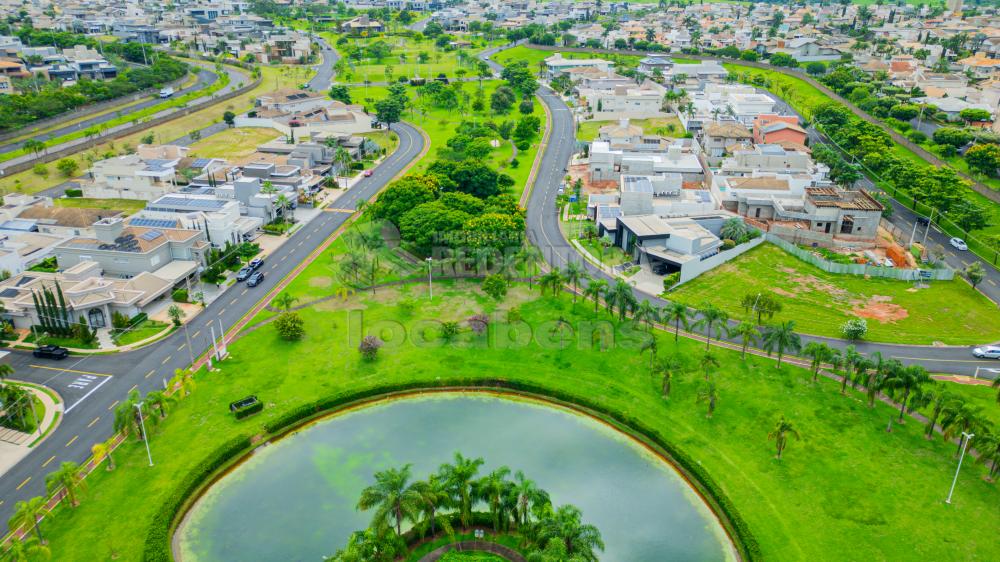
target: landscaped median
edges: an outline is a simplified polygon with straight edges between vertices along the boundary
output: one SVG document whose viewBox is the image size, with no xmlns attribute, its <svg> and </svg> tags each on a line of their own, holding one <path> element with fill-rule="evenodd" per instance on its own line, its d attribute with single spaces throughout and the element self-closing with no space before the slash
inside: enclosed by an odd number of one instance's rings
<svg viewBox="0 0 1000 562">
<path fill-rule="evenodd" d="M 171 527 L 191 495 L 215 471 L 271 436 L 332 408 L 389 391 L 455 385 L 515 389 L 583 406 L 634 430 L 669 453 L 680 467 L 688 470 L 734 522 L 732 533 L 742 539 L 750 557 L 754 537 L 763 559 L 991 559 L 1000 557 L 999 545 L 966 528 L 969 520 L 986 529 L 1000 524 L 996 486 L 980 479 L 985 469 L 967 462 L 952 505 L 942 503 L 954 471 L 953 444 L 923 438 L 923 425 L 911 419 L 885 433 L 886 419 L 896 414 L 882 402 L 869 409 L 860 394 L 839 395 L 839 384 L 787 364 L 777 371 L 772 360 L 720 349 L 712 350 L 720 366 L 708 368 L 718 401 L 713 417 L 705 417 L 703 344 L 658 333 L 657 359 L 671 373 L 670 398 L 663 398 L 663 370 L 650 371 L 650 351 L 642 351 L 645 327 L 621 323 L 591 302 L 571 303 L 571 296 L 541 297 L 518 283 L 500 303 L 480 292 L 477 281 L 435 282 L 433 299 L 428 299 L 426 283 L 381 288 L 372 293 L 325 300 L 299 310 L 305 333 L 299 341 L 284 341 L 270 324 L 249 332 L 228 347 L 232 357 L 217 365 L 219 372 L 199 374 L 196 391 L 176 405 L 165 420 L 150 431 L 155 467 L 148 467 L 144 445 L 133 439 L 115 452 L 116 471 L 92 473 L 78 509 L 62 506 L 42 524 L 54 555 L 84 560 L 163 560 L 168 554 Z M 767 435 L 781 416 L 793 421 L 802 441 L 792 441 L 780 461 Z M 252 393 L 266 405 L 262 413 L 237 421 L 227 404 Z M 385 342 L 373 361 L 363 359 L 357 348 L 363 334 L 377 334 Z M 484 313 L 489 320 L 488 337 L 465 327 L 467 317 Z M 446 341 L 435 326 L 459 322 L 460 333 Z M 533 334 L 531 339 L 507 337 L 510 333 Z"/>
</svg>

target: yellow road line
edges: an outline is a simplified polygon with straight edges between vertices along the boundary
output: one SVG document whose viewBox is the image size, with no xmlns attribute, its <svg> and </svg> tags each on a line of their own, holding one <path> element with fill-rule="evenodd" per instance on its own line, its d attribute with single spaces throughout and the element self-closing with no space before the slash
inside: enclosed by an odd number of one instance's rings
<svg viewBox="0 0 1000 562">
<path fill-rule="evenodd" d="M 53 461 L 56 457 L 57 456 L 53 455 L 46 461 L 40 466 L 43 468 L 44 468 Z"/>
<path fill-rule="evenodd" d="M 99 376 L 108 377 L 112 376 L 111 374 L 77 370 L 45 366 L 29 364 L 29 367 L 40 369 L 44 369 L 48 370 L 57 371 L 80 374 L 94 375 Z"/>
<path fill-rule="evenodd" d="M 27 477 L 16 489 L 16 490 L 20 490 L 21 489 L 31 480 L 31 477 Z"/>
<path fill-rule="evenodd" d="M 88 424 L 87 428 L 89 428 L 96 424 L 99 420 L 100 418 L 98 415 L 93 421 Z"/>
<path fill-rule="evenodd" d="M 145 376 L 144 378 L 148 378 L 154 374 L 155 372 L 155 370 L 150 370 Z"/>
<path fill-rule="evenodd" d="M 130 394 L 133 390 L 136 390 L 138 385 L 136 384 L 129 389 Z"/>
<path fill-rule="evenodd" d="M 74 436 L 65 446 L 65 447 L 69 447 L 71 445 L 78 439 L 78 435 L 76 436 Z"/>
<path fill-rule="evenodd" d="M 119 401 L 116 400 L 115 402 L 110 405 L 107 409 L 109 411 L 119 404 Z"/>
</svg>

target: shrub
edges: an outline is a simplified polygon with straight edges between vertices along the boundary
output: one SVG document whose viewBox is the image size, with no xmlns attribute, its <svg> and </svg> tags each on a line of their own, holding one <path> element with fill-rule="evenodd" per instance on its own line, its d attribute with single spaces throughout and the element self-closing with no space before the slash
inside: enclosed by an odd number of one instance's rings
<svg viewBox="0 0 1000 562">
<path fill-rule="evenodd" d="M 663 279 L 663 285 L 664 291 L 669 291 L 680 279 L 680 271 L 666 275 Z"/>
<path fill-rule="evenodd" d="M 849 340 L 858 340 L 864 338 L 867 332 L 867 321 L 862 318 L 855 318 L 849 320 L 842 325 L 842 332 L 845 338 Z"/>
<path fill-rule="evenodd" d="M 79 168 L 79 164 L 74 160 L 70 158 L 63 158 L 56 163 L 57 170 L 65 177 L 71 177 L 75 175 Z"/>
<path fill-rule="evenodd" d="M 264 406 L 263 402 L 256 401 L 248 405 L 240 408 L 234 411 L 234 415 L 237 420 L 245 418 L 251 415 L 259 412 L 263 410 Z"/>
<path fill-rule="evenodd" d="M 522 315 L 519 306 L 512 306 L 507 312 L 507 323 L 514 323 L 518 322 L 522 320 Z"/>
<path fill-rule="evenodd" d="M 350 166 L 351 171 L 352 170 L 359 171 L 364 169 L 364 163 L 362 162 L 352 162 Z"/>
<path fill-rule="evenodd" d="M 446 321 L 441 324 L 440 335 L 444 341 L 449 342 L 455 338 L 460 331 L 460 327 L 458 323 L 453 321 Z"/>
<path fill-rule="evenodd" d="M 82 189 L 65 189 L 65 196 L 69 198 L 78 198 L 83 196 Z"/>
<path fill-rule="evenodd" d="M 928 138 L 926 134 L 921 131 L 917 130 L 910 130 L 906 135 L 908 139 L 912 142 L 919 144 L 925 142 Z"/>
<path fill-rule="evenodd" d="M 731 249 L 735 247 L 737 243 L 733 240 L 727 238 L 722 241 L 722 245 L 721 248 L 723 251 Z"/>
<path fill-rule="evenodd" d="M 182 288 L 175 290 L 172 294 L 172 299 L 174 302 L 187 303 L 189 298 L 187 289 Z"/>
<path fill-rule="evenodd" d="M 489 323 L 489 318 L 487 315 L 479 313 L 472 316 L 467 319 L 467 322 L 471 330 L 477 335 L 482 335 L 487 331 Z"/>
<path fill-rule="evenodd" d="M 506 279 L 502 276 L 498 274 L 492 274 L 485 278 L 482 284 L 482 288 L 484 292 L 496 300 L 502 300 L 506 294 L 508 289 L 508 284 Z"/>
<path fill-rule="evenodd" d="M 515 145 L 518 149 L 518 150 L 525 151 L 529 149 L 530 147 L 530 141 L 526 140 L 523 140 L 516 142 Z"/>
<path fill-rule="evenodd" d="M 519 166 L 519 160 L 515 158 L 509 162 L 509 166 L 512 168 L 518 168 Z"/>
<path fill-rule="evenodd" d="M 304 322 L 296 312 L 289 311 L 281 313 L 274 322 L 276 330 L 281 337 L 286 340 L 292 341 L 301 339 L 304 335 Z"/>
<path fill-rule="evenodd" d="M 374 361 L 377 357 L 379 349 L 383 346 L 384 342 L 376 336 L 368 335 L 363 338 L 359 346 L 359 351 L 365 360 L 370 361 Z"/>
<path fill-rule="evenodd" d="M 46 165 L 42 164 L 36 164 L 32 169 L 33 173 L 43 178 L 47 178 L 49 174 L 49 171 Z"/>
</svg>

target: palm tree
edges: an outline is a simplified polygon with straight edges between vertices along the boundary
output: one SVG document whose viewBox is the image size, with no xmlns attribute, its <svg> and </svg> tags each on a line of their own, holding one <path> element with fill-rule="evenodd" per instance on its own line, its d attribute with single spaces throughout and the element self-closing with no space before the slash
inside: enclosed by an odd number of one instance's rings
<svg viewBox="0 0 1000 562">
<path fill-rule="evenodd" d="M 5 363 L 0 365 L 0 381 L 4 381 L 8 377 L 14 374 L 14 370 L 11 365 Z"/>
<path fill-rule="evenodd" d="M 844 365 L 844 357 L 839 349 L 832 348 L 827 362 L 829 363 L 832 373 L 836 376 L 840 374 L 840 370 Z"/>
<path fill-rule="evenodd" d="M 174 388 L 180 396 L 180 398 L 184 398 L 188 395 L 195 389 L 196 385 L 194 378 L 194 373 L 189 369 L 176 369 L 174 376 L 168 383 L 168 388 Z"/>
<path fill-rule="evenodd" d="M 112 448 L 108 442 L 100 442 L 92 446 L 92 453 L 95 463 L 100 463 L 103 459 L 107 458 L 108 462 L 107 470 L 109 471 L 114 470 L 115 466 L 112 454 Z"/>
<path fill-rule="evenodd" d="M 1000 435 L 994 434 L 986 434 L 980 443 L 977 448 L 980 453 L 977 461 L 985 465 L 988 461 L 990 465 L 988 476 L 989 481 L 994 481 L 1000 471 Z"/>
<path fill-rule="evenodd" d="M 991 387 L 994 388 L 1000 389 L 1000 377 L 999 377 L 995 379 L 994 380 L 992 384 Z M 996 399 L 998 404 L 1000 404 L 1000 391 L 999 389 L 997 395 Z"/>
<path fill-rule="evenodd" d="M 932 437 L 939 418 L 944 414 L 945 415 L 960 404 L 959 397 L 944 388 L 938 387 L 924 394 L 928 403 L 931 407 L 931 411 L 925 434 L 928 439 Z"/>
<path fill-rule="evenodd" d="M 800 435 L 794 427 L 791 421 L 782 416 L 773 429 L 768 435 L 768 440 L 774 440 L 776 444 L 777 459 L 781 459 L 783 451 L 787 444 L 787 440 L 789 435 L 796 439 L 800 439 Z"/>
<path fill-rule="evenodd" d="M 473 487 L 475 496 L 484 501 L 488 504 L 490 513 L 493 518 L 494 530 L 500 532 L 500 519 L 502 508 L 502 501 L 506 488 L 510 483 L 507 479 L 511 472 L 507 466 L 502 466 L 478 480 Z"/>
<path fill-rule="evenodd" d="M 595 551 L 603 551 L 604 544 L 598 529 L 592 525 L 582 523 L 582 513 L 577 507 L 570 505 L 565 505 L 560 507 L 549 516 L 539 522 L 538 542 L 543 545 L 554 539 L 558 540 L 564 544 L 569 559 L 573 560 L 596 561 L 598 558 Z"/>
<path fill-rule="evenodd" d="M 804 356 L 811 358 L 811 368 L 813 372 L 813 382 L 817 381 L 820 367 L 823 363 L 829 361 L 832 357 L 832 350 L 827 344 L 822 342 L 810 341 L 803 347 L 802 352 Z"/>
<path fill-rule="evenodd" d="M 712 418 L 718 399 L 718 392 L 716 384 L 710 380 L 701 385 L 698 391 L 697 398 L 698 403 L 706 402 L 708 406 L 707 418 Z"/>
<path fill-rule="evenodd" d="M 353 159 L 349 152 L 344 147 L 338 147 L 333 157 L 333 163 L 335 167 L 335 175 L 338 177 L 342 177 L 348 175 L 342 172 L 349 169 Z"/>
<path fill-rule="evenodd" d="M 577 298 L 577 290 L 580 282 L 589 279 L 589 275 L 580 263 L 575 261 L 570 261 L 563 271 L 562 276 L 566 283 L 570 283 L 573 288 L 573 302 L 575 306 Z"/>
<path fill-rule="evenodd" d="M 705 381 L 710 380 L 710 373 L 713 368 L 719 368 L 720 364 L 718 358 L 709 352 L 706 352 L 699 361 L 699 364 L 704 372 Z"/>
<path fill-rule="evenodd" d="M 960 402 L 951 409 L 946 411 L 941 423 L 945 439 L 951 439 L 957 436 L 959 439 L 958 447 L 956 450 L 956 456 L 960 452 L 965 439 L 963 434 L 968 432 L 973 428 L 982 425 L 982 408 L 972 404 L 964 402 Z"/>
<path fill-rule="evenodd" d="M 529 285 L 529 289 L 531 288 L 534 275 L 536 275 L 538 270 L 538 263 L 542 256 L 540 250 L 535 246 L 531 244 L 525 244 L 521 249 L 518 254 L 522 264 L 525 266 L 528 277 Z"/>
<path fill-rule="evenodd" d="M 801 348 L 801 342 L 800 337 L 794 330 L 795 325 L 794 321 L 787 321 L 785 322 L 776 324 L 765 327 L 762 339 L 762 347 L 770 355 L 773 350 L 777 353 L 777 368 L 780 369 L 783 355 L 785 351 L 796 352 Z"/>
<path fill-rule="evenodd" d="M 614 286 L 610 287 L 605 295 L 605 299 L 611 311 L 614 306 L 618 306 L 619 318 L 619 322 L 624 321 L 625 317 L 629 310 L 634 307 L 636 300 L 631 288 L 625 281 L 618 279 Z"/>
<path fill-rule="evenodd" d="M 139 394 L 137 390 L 133 390 L 123 402 L 118 405 L 115 409 L 114 430 L 136 435 L 140 441 L 145 439 L 142 430 L 141 418 L 148 416 L 148 404 L 141 403 Z"/>
<path fill-rule="evenodd" d="M 605 294 L 608 286 L 606 281 L 602 279 L 596 279 L 591 281 L 590 281 L 584 291 L 585 296 L 592 299 L 594 303 L 595 316 L 597 314 L 601 296 Z"/>
<path fill-rule="evenodd" d="M 672 374 L 672 369 L 665 367 L 661 364 L 661 393 L 664 398 L 668 398 L 671 390 Z"/>
<path fill-rule="evenodd" d="M 852 345 L 845 348 L 843 356 L 843 365 L 845 370 L 843 376 L 841 390 L 841 394 L 846 394 L 846 385 L 848 380 L 851 376 L 855 367 L 865 358 L 857 352 L 855 346 Z"/>
<path fill-rule="evenodd" d="M 665 307 L 660 312 L 661 321 L 668 323 L 673 323 L 675 327 L 675 342 L 679 342 L 679 331 L 682 324 L 686 330 L 688 329 L 687 306 L 677 302 L 671 302 Z"/>
<path fill-rule="evenodd" d="M 459 508 L 460 518 L 463 526 L 468 527 L 471 523 L 471 514 L 473 501 L 472 490 L 472 483 L 479 469 L 484 462 L 482 458 L 468 459 L 456 451 L 453 464 L 445 464 L 440 467 L 439 474 L 447 483 L 453 499 Z"/>
<path fill-rule="evenodd" d="M 429 528 L 431 535 L 436 534 L 437 511 L 442 508 L 451 507 L 451 497 L 444 479 L 435 474 L 430 476 L 428 480 L 415 483 L 414 487 L 420 496 L 422 506 L 422 510 L 425 515 L 423 522 L 424 528 Z M 445 527 L 445 531 L 451 533 L 450 525 L 447 516 L 442 522 Z"/>
<path fill-rule="evenodd" d="M 694 324 L 695 329 L 705 326 L 706 340 L 706 352 L 709 349 L 712 336 L 712 329 L 715 325 L 717 332 L 717 337 L 721 337 L 721 332 L 723 328 L 728 320 L 728 314 L 711 303 L 705 303 L 699 311 L 700 317 Z"/>
<path fill-rule="evenodd" d="M 646 300 L 642 300 L 635 309 L 633 317 L 637 322 L 646 322 L 648 330 L 652 331 L 652 324 L 659 320 L 658 309 L 650 302 Z"/>
<path fill-rule="evenodd" d="M 421 496 L 417 489 L 409 483 L 411 466 L 407 464 L 399 469 L 389 469 L 375 473 L 376 482 L 362 491 L 357 508 L 364 511 L 371 509 L 376 509 L 372 524 L 377 528 L 386 528 L 390 526 L 390 519 L 394 520 L 397 537 L 402 534 L 401 526 L 404 519 L 414 518 L 421 508 Z"/>
<path fill-rule="evenodd" d="M 14 509 L 15 511 L 8 523 L 9 528 L 13 531 L 22 526 L 28 526 L 33 527 L 39 543 L 44 545 L 45 541 L 41 533 L 39 523 L 39 519 L 47 510 L 47 501 L 45 497 L 38 496 L 25 501 L 20 501 L 16 503 Z"/>
<path fill-rule="evenodd" d="M 79 505 L 76 495 L 76 491 L 82 485 L 82 478 L 79 464 L 75 462 L 63 462 L 57 470 L 47 475 L 45 480 L 47 491 L 51 494 L 62 488 L 64 494 L 68 499 L 71 507 L 75 507 Z"/>
<path fill-rule="evenodd" d="M 564 279 L 561 273 L 557 270 L 553 269 L 539 279 L 539 284 L 541 292 L 544 293 L 548 290 L 551 291 L 554 297 L 558 296 L 559 291 L 563 284 Z"/>
<path fill-rule="evenodd" d="M 12 562 L 28 562 L 33 560 L 50 559 L 51 553 L 49 548 L 41 544 L 37 538 L 31 536 L 20 539 L 13 537 L 9 540 L 7 549 L 4 553 L 4 560 Z"/>
<path fill-rule="evenodd" d="M 516 500 L 515 517 L 519 527 L 531 524 L 531 507 L 548 504 L 549 500 L 547 492 L 537 487 L 534 481 L 526 478 L 523 472 L 519 470 L 515 474 L 515 479 L 513 491 L 516 495 Z"/>
<path fill-rule="evenodd" d="M 742 321 L 735 328 L 728 332 L 730 337 L 739 337 L 742 343 L 741 358 L 745 359 L 748 347 L 751 343 L 756 344 L 760 335 L 756 326 L 752 322 Z"/>
<path fill-rule="evenodd" d="M 658 344 L 655 335 L 650 334 L 650 338 L 643 343 L 640 349 L 640 352 L 650 351 L 650 370 L 652 371 L 653 367 L 653 363 L 655 359 L 658 349 Z"/>
<path fill-rule="evenodd" d="M 910 365 L 899 369 L 885 378 L 885 386 L 898 392 L 902 392 L 902 397 L 900 400 L 900 409 L 898 421 L 902 423 L 906 407 L 910 398 L 912 393 L 919 393 L 923 384 L 927 383 L 931 380 L 926 371 L 921 365 Z"/>
<path fill-rule="evenodd" d="M 176 398 L 161 391 L 152 391 L 147 394 L 145 398 L 146 403 L 152 411 L 154 410 L 158 412 L 160 419 L 165 419 L 167 411 L 172 404 L 176 402 Z"/>
<path fill-rule="evenodd" d="M 279 309 L 288 312 L 294 304 L 299 299 L 291 295 L 290 293 L 285 292 L 280 294 L 273 299 L 272 304 Z"/>
</svg>

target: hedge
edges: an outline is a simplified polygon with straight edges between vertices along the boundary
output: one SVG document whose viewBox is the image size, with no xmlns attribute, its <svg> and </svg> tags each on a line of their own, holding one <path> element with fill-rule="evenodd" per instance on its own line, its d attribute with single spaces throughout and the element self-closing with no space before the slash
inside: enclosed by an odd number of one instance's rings
<svg viewBox="0 0 1000 562">
<path fill-rule="evenodd" d="M 264 424 L 267 434 L 276 435 L 322 413 L 357 402 L 388 395 L 426 389 L 461 387 L 515 391 L 568 403 L 600 416 L 636 437 L 662 450 L 673 463 L 721 516 L 721 523 L 733 537 L 735 546 L 743 560 L 754 561 L 763 559 L 759 544 L 750 528 L 722 488 L 696 460 L 661 437 L 658 432 L 631 416 L 610 411 L 591 399 L 532 383 L 502 379 L 478 379 L 453 378 L 426 382 L 417 381 L 376 386 L 353 393 L 329 396 L 294 408 Z M 214 471 L 251 447 L 250 437 L 238 437 L 225 444 L 210 458 L 189 473 L 175 489 L 154 518 L 146 538 L 144 560 L 148 562 L 170 561 L 171 530 L 187 501 L 200 487 L 214 476 Z"/>
<path fill-rule="evenodd" d="M 83 196 L 82 189 L 71 189 L 65 189 L 65 196 L 69 198 L 79 198 Z"/>
<path fill-rule="evenodd" d="M 263 402 L 257 401 L 242 408 L 237 409 L 234 413 L 237 420 L 242 419 L 263 410 L 264 406 Z"/>
<path fill-rule="evenodd" d="M 188 303 L 189 294 L 187 289 L 180 288 L 172 292 L 172 300 L 175 302 L 184 303 Z"/>
</svg>

